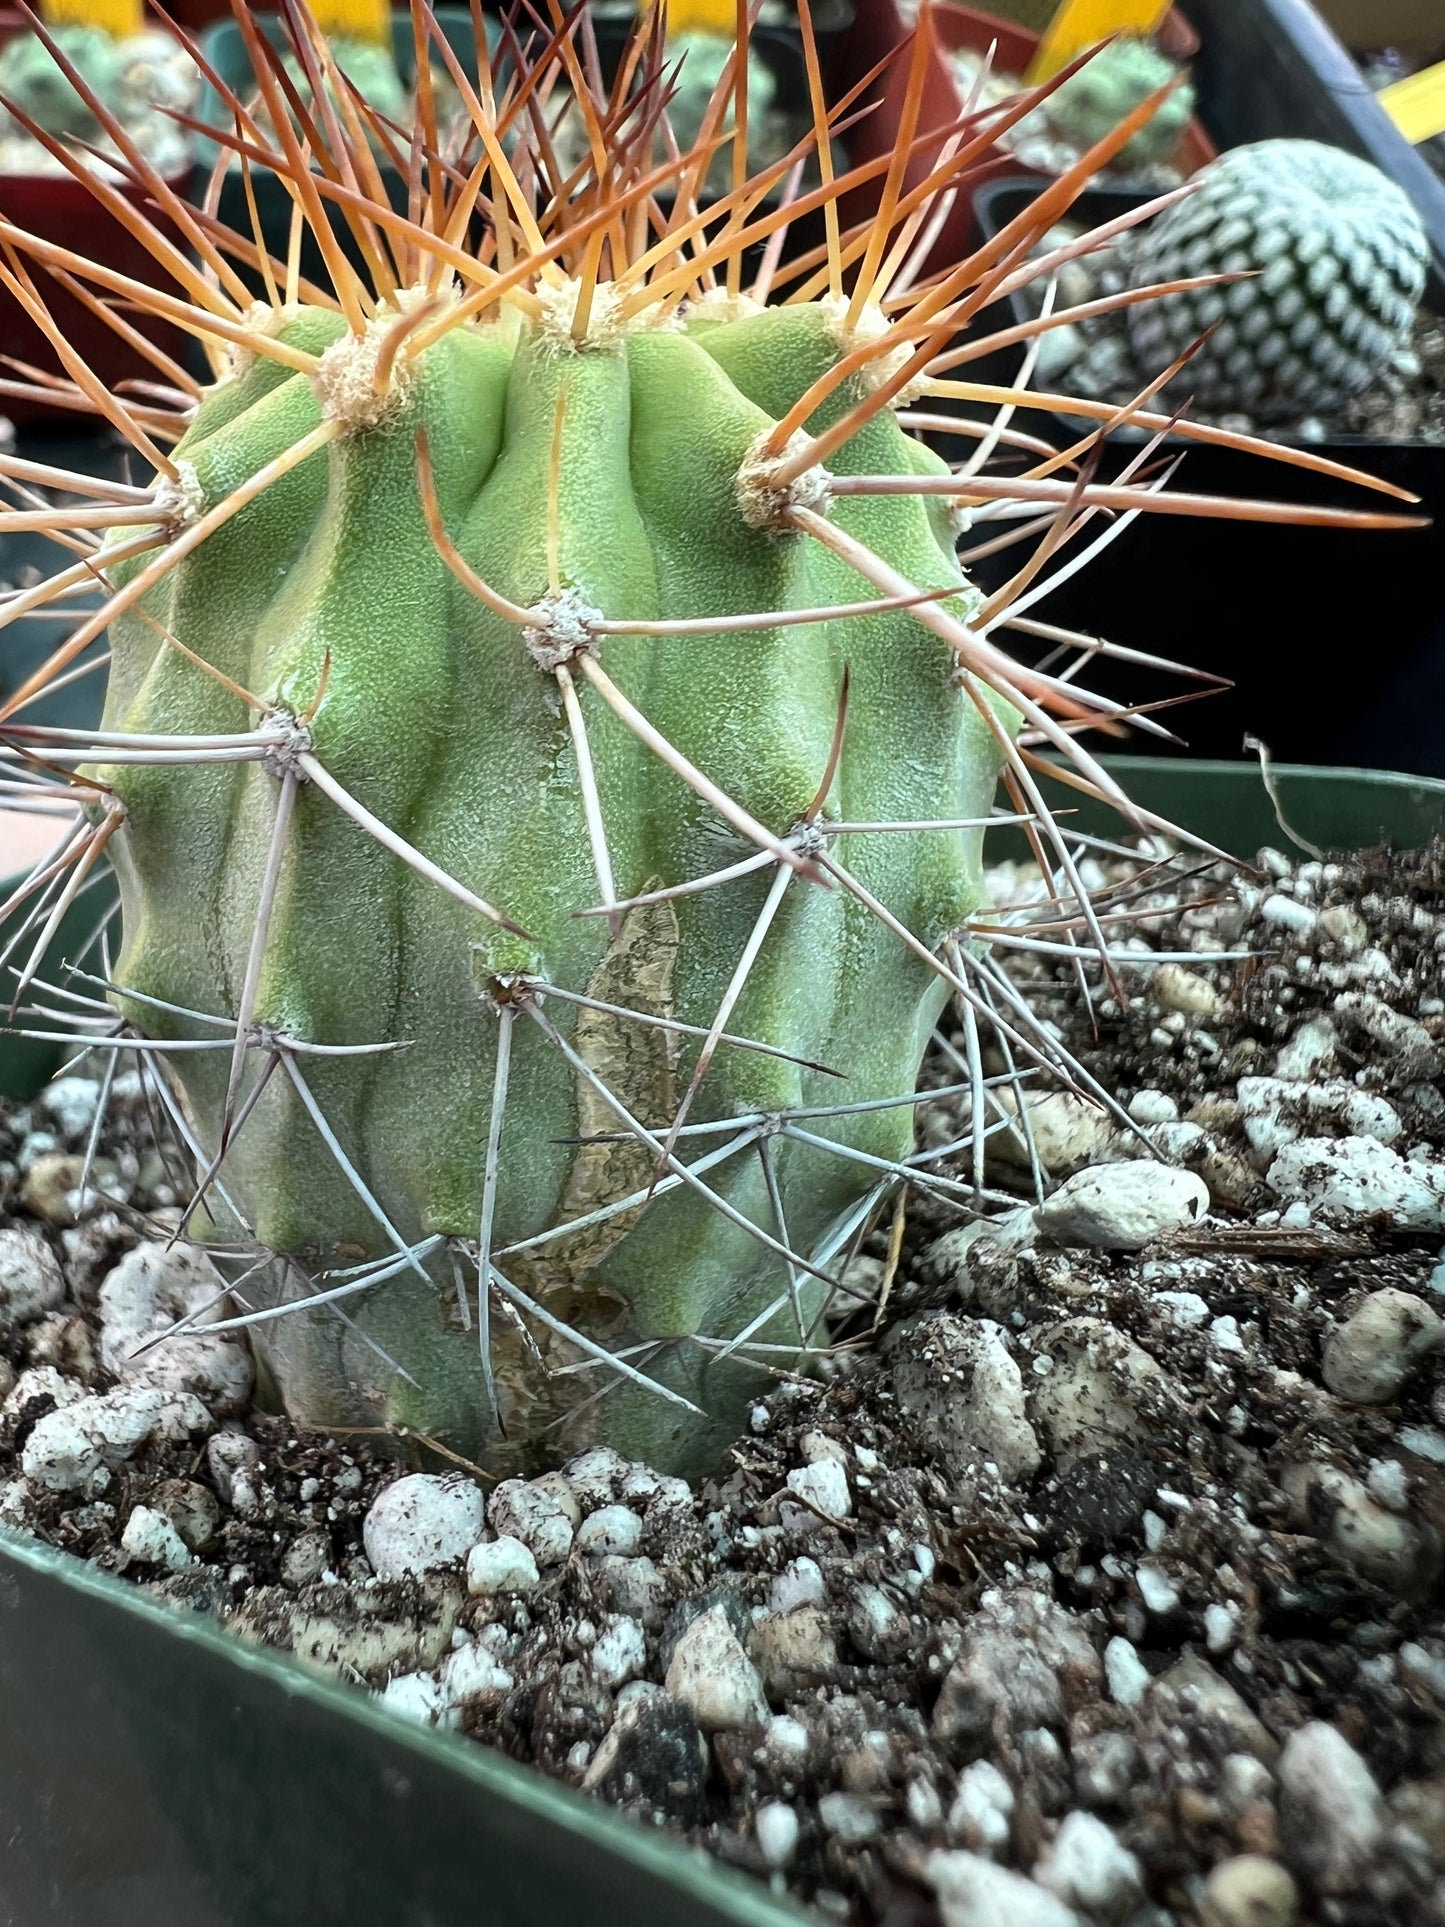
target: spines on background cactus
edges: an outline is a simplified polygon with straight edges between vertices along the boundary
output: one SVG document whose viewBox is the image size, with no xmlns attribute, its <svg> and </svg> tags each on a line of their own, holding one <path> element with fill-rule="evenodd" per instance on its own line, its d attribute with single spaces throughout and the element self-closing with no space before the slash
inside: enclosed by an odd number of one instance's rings
<svg viewBox="0 0 1445 1927">
<path fill-rule="evenodd" d="M 144 487 L 1 463 L 14 485 L 67 491 L 81 506 L 46 511 L 83 554 L 0 619 L 105 583 L 108 593 L 3 712 L 12 786 L 46 808 L 73 796 L 86 812 L 30 882 L 31 934 L 13 967 L 26 997 L 54 927 L 105 856 L 121 879 L 121 952 L 61 989 L 98 1057 L 135 1056 L 196 1166 L 183 1223 L 213 1244 L 279 1395 L 297 1419 L 403 1431 L 502 1468 L 597 1437 L 661 1464 L 699 1465 L 728 1432 L 757 1373 L 824 1343 L 824 1314 L 848 1303 L 845 1261 L 905 1181 L 981 1200 L 983 1138 L 1008 1119 L 982 1072 L 979 1026 L 996 1026 L 1017 1071 L 1065 1062 L 987 956 L 987 940 L 1071 942 L 1107 961 L 1106 933 L 1037 783 L 1040 747 L 1067 756 L 1084 791 L 1130 807 L 1076 734 L 1117 707 L 1006 653 L 997 637 L 1046 589 L 1054 550 L 1104 510 L 1233 511 L 1127 482 L 1103 488 L 1006 425 L 1016 393 L 971 385 L 956 335 L 1155 103 L 1146 103 L 996 244 L 925 284 L 931 207 L 998 132 L 966 126 L 921 187 L 903 192 L 909 148 L 773 209 L 766 194 L 830 134 L 827 119 L 773 170 L 694 211 L 747 51 L 725 67 L 695 147 L 656 163 L 667 54 L 652 18 L 612 98 L 591 98 L 584 10 L 501 98 L 467 78 L 420 0 L 413 17 L 467 101 L 471 138 L 440 156 L 423 91 L 405 213 L 369 188 L 375 116 L 339 87 L 327 45 L 290 0 L 282 12 L 320 108 L 303 131 L 287 112 L 278 54 L 240 9 L 266 114 L 236 97 L 221 144 L 278 170 L 329 264 L 334 294 L 180 204 L 114 124 L 135 178 L 182 227 L 200 262 L 151 237 L 178 288 L 167 297 L 0 220 L 0 239 L 116 301 L 158 305 L 206 344 L 216 376 L 206 387 L 159 358 L 157 391 L 135 402 L 104 395 L 73 360 L 76 399 L 90 398 L 156 472 Z M 1021 938 L 981 917 L 980 838 L 998 771 L 1056 877 L 1044 932 Z M 914 1074 L 946 997 L 962 1011 L 971 1170 L 950 1178 L 912 1150 Z M 987 603 L 969 584 L 954 543 L 971 516 L 1045 518 L 1044 542 Z M 113 658 L 103 727 L 69 733 L 26 723 L 24 710 L 108 629 Z M 926 394 L 1003 403 L 971 462 L 952 472 L 917 440 Z M 587 108 L 594 161 L 564 179 L 527 103 L 565 78 Z M 777 248 L 795 212 L 824 211 L 827 245 L 785 265 Z M 840 198 L 873 183 L 875 219 L 844 231 Z M 1258 508 L 1283 520 L 1380 522 L 1374 515 Z M 338 210 L 370 271 L 360 276 L 330 231 Z M 479 253 L 462 245 L 479 207 L 488 213 Z M 1023 475 L 987 472 L 1000 442 Z"/>
<path fill-rule="evenodd" d="M 1103 137 L 1144 100 L 1169 84 L 1182 70 L 1145 38 L 1122 36 L 1099 49 L 1051 94 L 1040 113 L 1054 133 L 1081 153 Z M 1185 77 L 1117 157 L 1120 166 L 1147 166 L 1168 160 L 1178 148 L 1193 114 L 1195 95 L 1192 83 Z"/>
<path fill-rule="evenodd" d="M 1200 172 L 1192 195 L 1133 237 L 1125 253 L 1131 279 L 1139 286 L 1210 274 L 1247 275 L 1230 285 L 1194 289 L 1133 306 L 1128 318 L 1131 347 L 1142 372 L 1158 376 L 1211 329 L 1179 383 L 1206 406 L 1244 410 L 1258 416 L 1301 414 L 1337 405 L 1369 384 L 1387 365 L 1408 334 L 1423 291 L 1429 249 L 1420 218 L 1402 189 L 1371 164 L 1336 148 L 1312 141 L 1281 138 L 1234 149 Z"/>
</svg>

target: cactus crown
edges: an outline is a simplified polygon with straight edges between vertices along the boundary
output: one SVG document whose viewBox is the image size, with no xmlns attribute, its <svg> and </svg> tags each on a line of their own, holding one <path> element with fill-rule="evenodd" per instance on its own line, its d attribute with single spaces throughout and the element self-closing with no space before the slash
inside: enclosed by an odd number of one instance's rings
<svg viewBox="0 0 1445 1927">
<path fill-rule="evenodd" d="M 753 1371 L 816 1346 L 850 1249 L 905 1182 L 982 1202 L 981 1149 L 992 1115 L 977 1037 L 996 1027 L 1016 1074 L 1062 1066 L 1057 1042 L 1019 1006 L 987 948 L 1019 936 L 983 914 L 978 845 L 999 770 L 1052 878 L 1040 942 L 1073 942 L 1112 969 L 1103 923 L 1039 786 L 1041 750 L 1067 758 L 1073 783 L 1147 823 L 1077 736 L 1082 725 L 1119 729 L 1119 707 L 1009 655 L 1000 634 L 1099 648 L 1030 618 L 1060 544 L 1106 509 L 1232 511 L 1232 505 L 1086 478 L 1087 444 L 1056 454 L 1007 426 L 1018 392 L 969 384 L 966 363 L 999 341 L 955 342 L 1157 101 L 1145 102 L 995 243 L 928 275 L 933 205 L 997 136 L 996 115 L 924 144 L 927 178 L 907 188 L 911 134 L 884 160 L 835 179 L 829 137 L 855 97 L 826 108 L 803 9 L 817 124 L 797 150 L 755 176 L 747 168 L 747 12 L 691 147 L 668 154 L 669 58 L 654 16 L 604 88 L 581 9 L 499 80 L 467 73 L 417 0 L 418 114 L 407 140 L 349 84 L 308 16 L 284 0 L 304 95 L 242 6 L 263 112 L 237 97 L 217 141 L 244 166 L 274 168 L 297 209 L 286 256 L 180 202 L 73 67 L 70 77 L 160 211 L 181 225 L 195 261 L 96 176 L 91 190 L 144 238 L 174 287 L 153 290 L 0 219 L 11 294 L 44 315 L 31 263 L 83 283 L 119 329 L 136 301 L 188 328 L 212 359 L 209 384 L 153 348 L 156 382 L 122 401 L 63 344 L 72 400 L 104 414 L 155 472 L 142 487 L 7 462 L 12 489 L 55 488 L 79 504 L 45 513 L 79 551 L 76 565 L 10 598 L 0 622 L 103 582 L 107 593 L 0 715 L 12 783 L 40 808 L 83 807 L 25 888 L 30 936 L 14 951 L 18 1002 L 36 988 L 51 933 L 105 857 L 122 884 L 123 947 L 59 992 L 109 1063 L 133 1052 L 196 1167 L 181 1222 L 211 1239 L 280 1394 L 298 1418 L 409 1431 L 502 1465 L 604 1435 L 657 1462 L 695 1464 L 727 1436 Z M 915 1067 L 946 997 L 963 1012 L 972 1183 L 938 1175 L 910 1149 Z M 74 733 L 26 722 L 29 703 L 74 669 L 104 630 L 113 654 L 104 726 Z M 955 542 L 970 521 L 1003 513 L 1040 541 L 989 599 L 970 586 Z M 957 471 L 922 446 L 929 396 L 1003 406 Z M 549 138 L 548 98 L 566 88 L 588 118 L 588 158 L 564 172 Z M 467 106 L 467 127 L 444 145 L 427 76 L 433 48 Z M 731 191 L 700 207 L 700 186 L 718 150 L 731 152 Z M 780 238 L 816 212 L 824 241 L 785 262 Z M 309 225 L 333 285 L 308 285 L 297 263 Z M 845 228 L 844 195 L 873 184 L 877 216 Z M 405 209 L 387 199 L 377 152 L 409 183 Z M 1146 400 L 1098 417 L 1165 427 Z M 906 129 L 912 130 L 925 67 L 914 58 Z M 1023 474 L 988 471 L 999 446 Z M 795 191 L 810 153 L 820 185 Z"/>
</svg>

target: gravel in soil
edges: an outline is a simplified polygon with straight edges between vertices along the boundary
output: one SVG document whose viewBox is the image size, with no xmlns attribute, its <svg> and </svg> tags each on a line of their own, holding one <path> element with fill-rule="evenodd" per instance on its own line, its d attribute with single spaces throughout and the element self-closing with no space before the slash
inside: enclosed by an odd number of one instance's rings
<svg viewBox="0 0 1445 1927">
<path fill-rule="evenodd" d="M 379 1694 L 398 1716 L 445 1725 L 703 1845 L 835 1921 L 893 1927 L 1292 1927 L 1438 1927 L 1445 1922 L 1445 1378 L 1445 846 L 1298 865 L 1268 851 L 1248 880 L 1087 860 L 1085 882 L 1113 890 L 1130 996 L 1085 995 L 1055 954 L 1015 949 L 1010 974 L 1119 1106 L 1116 1114 L 1062 1089 L 1019 1087 L 988 1141 L 986 1219 L 922 1190 L 850 1262 L 879 1312 L 837 1340 L 812 1377 L 763 1377 L 746 1428 L 713 1482 L 696 1488 L 599 1450 L 541 1479 L 480 1488 L 462 1467 L 413 1473 L 377 1438 L 318 1435 L 254 1408 L 248 1354 L 206 1326 L 217 1281 L 203 1257 L 156 1241 L 184 1194 L 181 1174 L 146 1144 L 144 1091 L 122 1077 L 88 1193 L 78 1190 L 97 1086 L 75 1074 L 0 1118 L 0 1520 Z M 923 1144 L 948 1146 L 968 1131 L 956 1096 L 920 1108 Z M 991 873 L 1001 911 L 1031 898 L 1028 874 Z M 958 1077 L 945 1047 L 928 1068 L 935 1089 Z M 190 1313 L 184 1337 L 147 1342 Z M 970 1184 L 969 1158 L 940 1167 Z"/>
</svg>

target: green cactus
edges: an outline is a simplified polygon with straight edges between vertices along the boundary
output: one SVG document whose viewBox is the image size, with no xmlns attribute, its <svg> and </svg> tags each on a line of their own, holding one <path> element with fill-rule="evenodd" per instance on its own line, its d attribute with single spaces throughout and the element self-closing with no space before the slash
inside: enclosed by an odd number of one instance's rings
<svg viewBox="0 0 1445 1927">
<path fill-rule="evenodd" d="M 91 139 L 101 131 L 96 115 L 39 37 L 21 33 L 0 47 L 0 98 L 10 101 L 46 132 L 61 138 Z M 67 58 L 105 104 L 119 108 L 123 97 L 122 78 L 126 63 L 121 43 L 101 29 L 78 25 L 63 25 L 54 29 L 54 39 Z"/>
<path fill-rule="evenodd" d="M 1194 194 L 1150 223 L 1122 252 L 1129 281 L 1137 287 L 1211 273 L 1248 273 L 1236 283 L 1166 296 L 1129 308 L 1128 325 L 1132 353 L 1145 375 L 1158 375 L 1210 329 L 1214 330 L 1178 382 L 1206 406 L 1247 411 L 1260 417 L 1296 415 L 1337 405 L 1363 388 L 1384 369 L 1409 332 L 1424 286 L 1429 252 L 1422 222 L 1402 189 L 1371 164 L 1326 144 L 1292 139 L 1265 141 L 1230 151 L 1200 173 Z"/>
<path fill-rule="evenodd" d="M 705 115 L 733 51 L 731 38 L 699 31 L 679 34 L 669 44 L 669 60 L 681 63 L 668 109 L 673 134 L 681 148 L 690 148 L 697 142 Z M 765 115 L 773 104 L 777 82 L 770 66 L 751 50 L 746 65 L 747 104 L 750 114 Z M 732 125 L 732 110 L 730 105 L 723 121 L 724 128 Z"/>
<path fill-rule="evenodd" d="M 1105 45 L 1051 94 L 1040 111 L 1053 133 L 1080 153 L 1089 149 L 1150 95 L 1168 83 L 1180 68 L 1145 39 L 1122 37 Z M 1148 122 L 1122 149 L 1117 162 L 1122 166 L 1148 166 L 1168 160 L 1178 147 L 1194 111 L 1195 93 L 1191 82 L 1184 79 Z"/>
<path fill-rule="evenodd" d="M 579 92 L 596 168 L 564 175 L 550 142 L 447 59 L 477 135 L 442 158 L 434 123 L 414 130 L 409 211 L 368 196 L 365 137 L 275 123 L 279 175 L 330 254 L 335 296 L 266 260 L 267 302 L 251 299 L 256 243 L 193 217 L 185 231 L 205 271 L 153 236 L 184 294 L 164 295 L 0 221 L 11 245 L 184 322 L 212 354 L 211 385 L 91 399 L 157 473 L 147 486 L 18 463 L 14 478 L 81 498 L 57 523 L 105 542 L 9 608 L 61 607 L 101 578 L 110 593 L 0 711 L 3 752 L 51 809 L 82 800 L 87 816 L 25 888 L 39 933 L 17 972 L 22 1002 L 57 925 L 105 854 L 120 877 L 124 941 L 101 975 L 108 1002 L 64 986 L 94 1051 L 136 1055 L 196 1167 L 181 1226 L 211 1241 L 276 1394 L 298 1421 L 400 1433 L 506 1470 L 603 1438 L 659 1466 L 703 1467 L 732 1433 L 757 1376 L 823 1339 L 822 1310 L 849 1301 L 848 1257 L 904 1180 L 976 1202 L 988 1108 L 977 1025 L 995 1023 L 1016 1065 L 1060 1066 L 1059 1046 L 982 956 L 980 841 L 999 773 L 1060 868 L 1047 928 L 1106 940 L 1016 729 L 1072 757 L 1083 790 L 1123 801 L 1075 733 L 1116 706 L 1009 656 L 993 637 L 1051 555 L 1051 535 L 1009 591 L 983 604 L 954 551 L 971 514 L 1160 507 L 1154 485 L 1098 491 L 1047 462 L 1025 478 L 949 468 L 916 439 L 911 399 L 950 395 L 968 274 L 920 285 L 931 196 L 951 185 L 950 164 L 910 199 L 899 155 L 876 224 L 847 242 L 833 220 L 815 277 L 791 263 L 792 301 L 766 306 L 790 209 L 764 206 L 792 158 L 695 214 L 706 151 L 655 165 L 667 60 L 658 34 L 641 50 L 627 151 L 617 149 L 618 103 Z M 932 1171 L 911 1130 L 919 1058 L 950 992 L 964 1012 L 973 1183 Z M 112 652 L 104 722 L 95 733 L 28 725 L 26 706 L 77 664 L 104 629 Z M 580 74 L 566 47 L 526 78 L 545 102 Z M 274 102 L 281 55 L 237 12 Z M 366 280 L 329 235 L 328 199 L 371 266 Z M 477 254 L 460 246 L 479 204 L 490 214 Z M 136 179 L 165 192 L 132 142 Z"/>
<path fill-rule="evenodd" d="M 652 755 L 587 682 L 594 622 L 726 618 L 857 601 L 856 575 L 806 536 L 750 521 L 737 483 L 754 446 L 840 353 L 829 310 L 809 304 L 689 327 L 604 330 L 578 350 L 557 320 L 449 331 L 406 365 L 405 385 L 375 421 L 347 413 L 371 370 L 338 317 L 303 313 L 278 338 L 321 358 L 313 379 L 262 360 L 215 391 L 176 452 L 199 509 L 336 423 L 348 428 L 169 573 L 164 591 L 114 622 L 106 730 L 212 739 L 250 730 L 273 740 L 260 760 L 198 768 L 96 767 L 126 813 L 113 847 L 125 905 L 121 1010 L 150 1035 L 204 1036 L 179 1010 L 246 1016 L 264 1035 L 294 1041 L 228 1156 L 226 1181 L 261 1245 L 319 1271 L 388 1257 L 393 1226 L 408 1246 L 477 1238 L 501 1032 L 511 1043 L 493 1231 L 500 1273 L 586 1339 L 648 1360 L 646 1374 L 734 1424 L 743 1371 L 682 1340 L 730 1337 L 783 1296 L 763 1335 L 797 1338 L 778 1249 L 684 1186 L 562 1239 L 546 1232 L 648 1188 L 659 1152 L 625 1136 L 623 1110 L 663 1136 L 694 1060 L 670 1033 L 565 996 L 709 1027 L 754 932 L 767 932 L 728 1025 L 791 1056 L 722 1045 L 690 1114 L 695 1123 L 906 1095 L 945 991 L 939 978 L 850 896 L 797 875 L 815 848 L 837 856 L 925 944 L 939 943 L 979 905 L 978 834 L 832 837 L 826 821 L 974 817 L 987 813 L 1001 751 L 968 696 L 939 673 L 939 644 L 906 615 L 665 639 L 609 636 L 604 671 L 743 810 L 785 836 L 804 823 L 826 773 L 845 669 L 852 679 L 847 741 L 819 823 L 738 881 L 600 918 L 574 914 L 608 896 L 589 837 L 579 753 L 590 744 L 617 900 L 732 867 L 757 847 Z M 292 1408 L 332 1423 L 387 1418 L 482 1452 L 494 1429 L 479 1343 L 457 1330 L 447 1252 L 352 1302 L 352 1326 L 310 1314 L 264 1327 L 264 1352 Z M 868 1188 L 868 1167 L 783 1137 L 768 1149 L 793 1250 L 811 1252 Z M 957 614 L 973 609 L 941 517 L 908 495 L 852 505 L 839 518 L 921 584 L 958 583 Z M 546 1381 L 512 1329 L 496 1327 L 491 1352 L 500 1421 L 519 1449 L 593 1389 L 587 1378 Z M 334 781 L 510 921 L 482 916 L 364 836 L 296 759 L 302 741 Z M 632 1384 L 598 1413 L 607 1434 L 657 1462 L 676 1458 L 679 1410 Z M 417 487 L 417 435 L 425 435 L 445 527 L 486 584 L 537 616 L 522 628 L 480 604 L 438 556 Z M 849 438 L 833 467 L 881 474 L 941 473 L 888 417 Z M 223 1141 L 230 1057 L 197 1052 L 180 1072 L 189 1114 L 207 1148 Z M 907 1106 L 820 1122 L 821 1131 L 866 1156 L 896 1162 L 911 1148 Z M 756 1149 L 705 1180 L 747 1226 L 777 1228 Z M 167 633 L 264 703 L 262 718 L 166 644 Z M 360 1175 L 341 1170 L 310 1112 L 302 1080 Z M 568 666 L 586 727 L 573 733 L 555 671 Z M 375 1339 L 421 1388 L 383 1372 L 364 1339 Z M 817 1312 L 819 1280 L 797 1280 L 805 1320 Z M 542 1331 L 537 1340 L 557 1364 L 575 1347 Z M 307 1044 L 360 1050 L 354 1056 L 307 1056 Z M 693 1428 L 688 1456 L 718 1443 Z M 843 1085 L 808 1064 L 847 1067 Z"/>
<path fill-rule="evenodd" d="M 401 120 L 405 114 L 408 92 L 399 71 L 391 48 L 362 37 L 336 35 L 330 41 L 331 53 L 338 71 L 367 105 L 389 120 Z M 292 54 L 284 63 L 294 82 L 304 89 L 307 83 L 302 63 Z"/>
<path fill-rule="evenodd" d="M 65 25 L 15 36 L 0 49 L 0 97 L 14 112 L 0 111 L 0 173 L 60 173 L 64 163 L 27 129 L 27 121 L 53 140 L 83 143 L 114 163 L 119 154 L 104 125 L 109 119 L 140 142 L 159 171 L 172 181 L 188 172 L 191 159 L 190 137 L 170 114 L 192 109 L 198 88 L 198 72 L 190 55 L 171 33 L 151 30 L 120 38 L 93 27 Z"/>
</svg>

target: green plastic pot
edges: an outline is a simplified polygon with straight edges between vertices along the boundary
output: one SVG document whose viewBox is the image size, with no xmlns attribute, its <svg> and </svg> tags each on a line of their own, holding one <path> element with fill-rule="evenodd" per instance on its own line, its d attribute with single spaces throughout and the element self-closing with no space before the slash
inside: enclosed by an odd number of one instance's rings
<svg viewBox="0 0 1445 1927">
<path fill-rule="evenodd" d="M 804 1917 L 762 1886 L 456 1735 L 413 1728 L 356 1692 L 227 1635 L 203 1616 L 170 1608 L 66 1555 L 0 1532 L 0 1900 L 0 1920 L 36 1927 L 276 1927 L 335 1921 L 350 1927 L 547 1927 L 575 1917 L 594 1927 L 787 1927 Z M 1326 847 L 1416 846 L 1445 831 L 1445 783 L 1368 771 L 1280 768 L 1274 773 L 1284 812 L 1297 832 Z M 1287 841 L 1254 765 L 1120 758 L 1111 765 L 1140 802 L 1241 853 Z M 1110 819 L 1086 805 L 1072 822 L 1102 828 Z"/>
<path fill-rule="evenodd" d="M 1369 849 L 1387 841 L 1400 848 L 1416 848 L 1445 833 L 1445 780 L 1371 769 L 1276 764 L 1270 778 L 1287 824 L 1309 843 L 1333 850 Z M 1255 762 L 1135 756 L 1106 756 L 1101 760 L 1138 804 L 1246 859 L 1265 845 L 1290 850 L 1291 843 Z M 1115 813 L 1060 787 L 1050 802 L 1078 809 L 1072 822 L 1088 832 L 1118 835 L 1119 819 Z"/>
<path fill-rule="evenodd" d="M 485 1748 L 410 1724 L 268 1652 L 246 1647 L 199 1615 L 169 1609 L 67 1556 L 0 1533 L 0 1815 L 0 1919 L 20 1927 L 389 1927 L 553 1927 L 570 1918 L 595 1927 L 796 1927 L 802 1916 L 754 1884 Z"/>
</svg>

